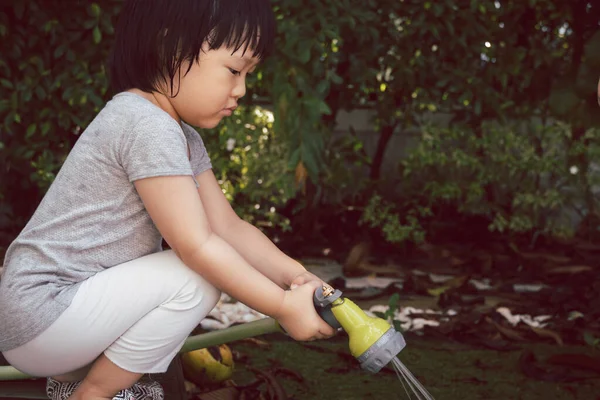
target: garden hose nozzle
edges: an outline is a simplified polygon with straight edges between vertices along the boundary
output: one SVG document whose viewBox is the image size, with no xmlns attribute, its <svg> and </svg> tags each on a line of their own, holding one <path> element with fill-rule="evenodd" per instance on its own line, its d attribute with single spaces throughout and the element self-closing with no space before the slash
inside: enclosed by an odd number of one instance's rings
<svg viewBox="0 0 600 400">
<path fill-rule="evenodd" d="M 369 316 L 352 301 L 342 296 L 342 292 L 329 286 L 318 287 L 314 296 L 314 302 L 319 315 L 330 325 L 336 329 L 342 328 L 349 335 L 349 346 L 351 354 L 359 361 L 362 369 L 376 374 L 395 357 L 406 345 L 404 338 L 401 333 L 396 331 L 389 323 L 380 318 Z"/>
</svg>

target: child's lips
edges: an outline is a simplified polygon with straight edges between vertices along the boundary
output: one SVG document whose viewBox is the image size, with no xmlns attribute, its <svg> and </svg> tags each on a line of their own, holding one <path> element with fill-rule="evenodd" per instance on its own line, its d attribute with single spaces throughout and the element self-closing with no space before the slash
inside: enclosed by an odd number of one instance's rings
<svg viewBox="0 0 600 400">
<path fill-rule="evenodd" d="M 227 115 L 229 116 L 232 115 L 233 111 L 237 108 L 237 105 L 231 107 L 223 109 L 222 112 Z"/>
</svg>

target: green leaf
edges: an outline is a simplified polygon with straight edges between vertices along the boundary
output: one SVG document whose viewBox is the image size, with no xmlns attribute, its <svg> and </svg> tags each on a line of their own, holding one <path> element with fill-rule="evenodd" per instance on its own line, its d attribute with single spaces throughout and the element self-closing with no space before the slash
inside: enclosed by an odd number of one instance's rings
<svg viewBox="0 0 600 400">
<path fill-rule="evenodd" d="M 36 85 L 35 91 L 38 98 L 38 99 L 43 100 L 46 98 L 46 93 L 43 87 L 38 85 L 37 87 Z"/>
<path fill-rule="evenodd" d="M 51 109 L 47 108 L 45 108 L 39 113 L 39 117 L 40 119 L 44 119 L 47 118 L 50 114 L 51 116 Z"/>
<path fill-rule="evenodd" d="M 67 49 L 67 45 L 65 44 L 61 44 L 61 45 L 57 47 L 54 51 L 53 55 L 55 59 L 57 59 L 61 57 L 65 52 Z"/>
<path fill-rule="evenodd" d="M 22 93 L 22 101 L 26 103 L 30 101 L 32 97 L 32 93 L 30 89 L 28 88 L 20 93 Z"/>
<path fill-rule="evenodd" d="M 595 338 L 590 332 L 586 331 L 585 331 L 583 335 L 584 340 L 587 345 L 594 347 L 600 345 L 600 338 Z"/>
<path fill-rule="evenodd" d="M 568 117 L 578 104 L 580 100 L 572 88 L 566 88 L 564 89 L 555 89 L 551 92 L 549 100 L 549 104 L 551 111 L 560 117 Z"/>
<path fill-rule="evenodd" d="M 315 153 L 315 149 L 311 146 L 307 146 L 305 141 L 302 144 L 302 157 L 301 161 L 303 162 L 306 167 L 308 171 L 310 176 L 314 179 L 317 175 L 319 171 L 319 168 L 317 160 L 318 156 Z"/>
<path fill-rule="evenodd" d="M 102 99 L 95 93 L 93 91 L 89 91 L 88 94 L 89 99 L 96 105 L 98 106 L 102 106 L 104 103 Z"/>
<path fill-rule="evenodd" d="M 398 302 L 400 298 L 399 294 L 398 293 L 394 293 L 390 298 L 388 301 L 389 309 L 392 310 L 392 316 L 393 314 L 397 308 Z"/>
<path fill-rule="evenodd" d="M 92 28 L 98 24 L 98 21 L 95 19 L 89 19 L 82 23 L 84 29 L 88 30 Z"/>
<path fill-rule="evenodd" d="M 331 109 L 327 103 L 323 101 L 322 100 L 319 104 L 319 112 L 322 114 L 326 115 L 330 115 L 332 114 L 332 110 Z"/>
<path fill-rule="evenodd" d="M 93 32 L 93 37 L 94 43 L 98 44 L 101 42 L 102 38 L 102 34 L 98 26 L 95 26 Z"/>
<path fill-rule="evenodd" d="M 89 9 L 91 16 L 95 17 L 99 17 L 101 13 L 101 9 L 99 5 L 97 3 L 93 3 L 90 5 L 90 9 Z"/>
<path fill-rule="evenodd" d="M 291 152 L 290 158 L 288 162 L 288 168 L 293 169 L 295 168 L 300 160 L 300 148 L 298 147 Z"/>
<path fill-rule="evenodd" d="M 307 44 L 309 43 L 305 43 L 305 45 L 301 47 L 301 48 L 299 52 L 299 61 L 304 64 L 308 63 L 310 59 L 311 51 L 311 47 Z"/>
<path fill-rule="evenodd" d="M 41 127 L 41 132 L 42 136 L 45 136 L 48 132 L 50 130 L 51 124 L 48 122 L 44 122 Z"/>
<path fill-rule="evenodd" d="M 402 328 L 402 322 L 397 320 L 393 320 L 393 325 L 396 331 L 400 332 L 404 332 L 404 330 Z"/>
<path fill-rule="evenodd" d="M 477 100 L 475 103 L 474 112 L 475 110 L 475 115 L 479 116 L 480 114 L 481 116 L 482 109 L 482 105 L 480 100 Z"/>
<path fill-rule="evenodd" d="M 343 78 L 340 76 L 334 73 L 332 73 L 330 77 L 330 78 L 333 83 L 338 85 L 343 83 Z"/>
<path fill-rule="evenodd" d="M 25 138 L 28 139 L 32 137 L 35 133 L 37 129 L 37 125 L 35 123 L 30 125 L 29 126 L 27 129 Z"/>
<path fill-rule="evenodd" d="M 515 105 L 515 102 L 511 100 L 510 100 L 501 104 L 500 109 L 502 110 L 506 109 Z"/>
<path fill-rule="evenodd" d="M 329 81 L 325 80 L 321 80 L 317 86 L 316 90 L 320 95 L 324 95 L 328 92 L 330 84 Z"/>
<path fill-rule="evenodd" d="M 3 78 L 0 78 L 0 84 L 5 87 L 9 89 L 14 89 L 13 83 L 8 80 Z"/>
<path fill-rule="evenodd" d="M 43 32 L 47 33 L 50 32 L 55 24 L 56 21 L 54 20 L 50 20 L 52 21 L 47 21 L 42 27 Z"/>
</svg>

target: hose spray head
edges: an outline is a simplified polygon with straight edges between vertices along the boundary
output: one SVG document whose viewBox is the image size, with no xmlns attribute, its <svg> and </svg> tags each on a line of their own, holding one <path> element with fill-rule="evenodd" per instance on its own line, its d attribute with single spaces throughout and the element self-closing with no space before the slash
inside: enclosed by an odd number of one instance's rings
<svg viewBox="0 0 600 400">
<path fill-rule="evenodd" d="M 349 346 L 351 354 L 359 361 L 362 369 L 376 374 L 395 357 L 406 345 L 404 338 L 401 333 L 396 331 L 389 323 L 380 318 L 369 316 L 352 301 L 343 297 L 341 291 L 327 285 L 317 288 L 314 295 L 314 304 L 320 316 L 335 329 L 343 328 L 349 336 Z"/>
</svg>

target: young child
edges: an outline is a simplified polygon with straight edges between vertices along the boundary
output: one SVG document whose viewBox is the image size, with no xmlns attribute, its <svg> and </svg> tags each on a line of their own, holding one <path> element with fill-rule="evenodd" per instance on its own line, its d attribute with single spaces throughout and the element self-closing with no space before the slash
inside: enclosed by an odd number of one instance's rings
<svg viewBox="0 0 600 400">
<path fill-rule="evenodd" d="M 331 337 L 335 331 L 317 315 L 311 299 L 316 288 L 324 283 L 277 249 L 259 230 L 240 219 L 232 210 L 216 180 L 202 139 L 192 127 L 212 128 L 233 111 L 245 93 L 245 78 L 269 52 L 274 40 L 274 19 L 268 0 L 132 0 L 125 3 L 118 26 L 110 68 L 111 83 L 115 94 L 81 135 L 30 221 L 7 250 L 0 288 L 0 350 L 11 365 L 28 374 L 48 377 L 48 394 L 53 399 L 131 399 L 162 398 L 162 389 L 136 383 L 143 374 L 164 372 L 192 330 L 212 310 L 223 291 L 256 310 L 277 319 L 289 335 L 296 340 L 311 340 Z M 160 244 L 163 237 L 172 250 L 163 251 Z"/>
</svg>

